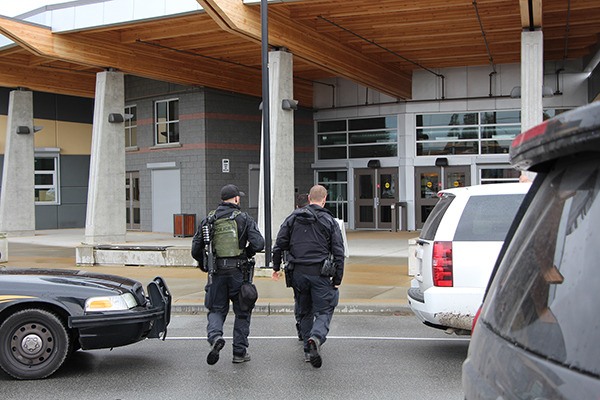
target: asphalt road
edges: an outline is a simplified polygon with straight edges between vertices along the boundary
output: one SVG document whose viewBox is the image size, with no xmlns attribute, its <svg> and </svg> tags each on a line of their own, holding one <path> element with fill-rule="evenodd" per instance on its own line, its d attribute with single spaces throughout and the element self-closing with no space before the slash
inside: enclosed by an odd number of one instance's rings
<svg viewBox="0 0 600 400">
<path fill-rule="evenodd" d="M 249 352 L 253 360 L 243 364 L 232 364 L 231 342 L 232 314 L 228 318 L 225 331 L 226 345 L 217 364 L 209 367 L 205 361 L 209 348 L 205 338 L 205 315 L 178 315 L 173 317 L 167 341 L 149 340 L 125 347 L 109 350 L 79 351 L 50 379 L 35 381 L 15 381 L 0 371 L 0 399 L 90 399 L 114 400 L 153 399 L 346 399 L 462 399 L 461 380 L 461 366 L 467 354 L 468 338 L 449 336 L 420 324 L 414 316 L 370 315 L 348 315 L 336 314 L 333 319 L 329 339 L 322 348 L 323 366 L 317 370 L 303 360 L 302 344 L 296 339 L 292 315 L 255 315 L 252 322 Z"/>
</svg>

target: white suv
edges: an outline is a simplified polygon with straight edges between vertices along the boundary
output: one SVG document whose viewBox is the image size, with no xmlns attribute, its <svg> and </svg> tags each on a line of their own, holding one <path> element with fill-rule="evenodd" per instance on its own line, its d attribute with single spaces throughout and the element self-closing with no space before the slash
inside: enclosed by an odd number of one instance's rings
<svg viewBox="0 0 600 400">
<path fill-rule="evenodd" d="M 513 219 L 524 197 L 531 185 L 527 183 L 503 183 L 465 187 L 443 190 L 437 194 L 440 199 L 427 219 L 417 242 L 415 254 L 418 270 L 408 292 L 408 302 L 414 313 L 428 326 L 445 330 L 449 333 L 470 334 L 473 319 L 482 301 L 485 289 L 500 250 Z"/>
</svg>

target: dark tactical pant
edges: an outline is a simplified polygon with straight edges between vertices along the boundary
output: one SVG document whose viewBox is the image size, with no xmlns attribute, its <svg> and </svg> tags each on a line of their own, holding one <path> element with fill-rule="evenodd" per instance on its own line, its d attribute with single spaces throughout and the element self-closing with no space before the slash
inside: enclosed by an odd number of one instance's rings
<svg viewBox="0 0 600 400">
<path fill-rule="evenodd" d="M 297 301 L 301 332 L 304 340 L 304 349 L 308 352 L 307 340 L 311 337 L 316 337 L 322 345 L 326 340 L 334 310 L 338 303 L 339 299 L 339 294 L 338 289 L 334 288 L 331 282 L 331 278 L 311 274 L 303 273 L 301 265 L 294 270 L 294 279 L 293 284 L 298 296 Z"/>
<path fill-rule="evenodd" d="M 248 338 L 250 329 L 251 311 L 247 312 L 241 310 L 238 300 L 238 296 L 243 280 L 243 274 L 240 268 L 233 268 L 231 269 L 218 271 L 214 274 L 205 287 L 205 306 L 208 310 L 207 337 L 209 343 L 212 344 L 217 336 L 223 336 L 223 326 L 229 310 L 230 301 L 233 301 L 233 309 L 235 316 L 233 332 L 233 354 L 238 355 L 244 355 L 249 345 Z"/>
</svg>

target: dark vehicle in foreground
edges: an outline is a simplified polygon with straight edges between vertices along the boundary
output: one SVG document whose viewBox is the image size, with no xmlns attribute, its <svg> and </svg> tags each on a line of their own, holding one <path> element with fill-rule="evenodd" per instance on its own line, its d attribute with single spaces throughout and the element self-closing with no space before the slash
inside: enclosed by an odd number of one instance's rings
<svg viewBox="0 0 600 400">
<path fill-rule="evenodd" d="M 514 166 L 538 173 L 516 217 L 500 254 L 478 319 L 475 324 L 467 358 L 463 365 L 463 388 L 466 399 L 600 399 L 600 227 L 600 103 L 594 103 L 562 114 L 518 136 L 511 146 L 511 161 Z"/>
<path fill-rule="evenodd" d="M 14 268 L 0 267 L 0 368 L 13 377 L 19 379 L 38 379 L 48 377 L 58 369 L 69 355 L 80 348 L 85 350 L 118 347 L 134 343 L 147 338 L 165 338 L 171 310 L 171 296 L 164 280 L 158 277 L 148 284 L 146 297 L 141 283 L 124 277 L 73 270 Z"/>
</svg>

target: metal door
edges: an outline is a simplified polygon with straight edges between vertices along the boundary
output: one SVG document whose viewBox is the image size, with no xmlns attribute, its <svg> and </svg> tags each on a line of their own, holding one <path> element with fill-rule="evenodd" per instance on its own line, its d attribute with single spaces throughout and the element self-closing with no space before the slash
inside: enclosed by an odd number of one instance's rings
<svg viewBox="0 0 600 400">
<path fill-rule="evenodd" d="M 470 185 L 470 166 L 448 166 L 444 167 L 415 167 L 415 180 L 416 184 L 415 203 L 415 225 L 417 229 L 422 228 L 424 223 L 438 200 L 437 193 L 439 190 Z"/>
<path fill-rule="evenodd" d="M 173 233 L 174 229 L 173 222 L 173 214 L 181 214 L 181 194 L 180 173 L 180 169 L 156 169 L 151 172 L 152 182 L 152 232 L 166 232 Z"/>
<path fill-rule="evenodd" d="M 126 226 L 128 230 L 140 230 L 140 203 L 139 180 L 139 172 L 126 172 Z"/>
<path fill-rule="evenodd" d="M 354 180 L 355 206 L 355 228 L 378 229 L 391 229 L 392 225 L 392 205 L 398 202 L 398 172 L 396 168 L 377 168 L 373 169 L 355 169 Z"/>
</svg>

